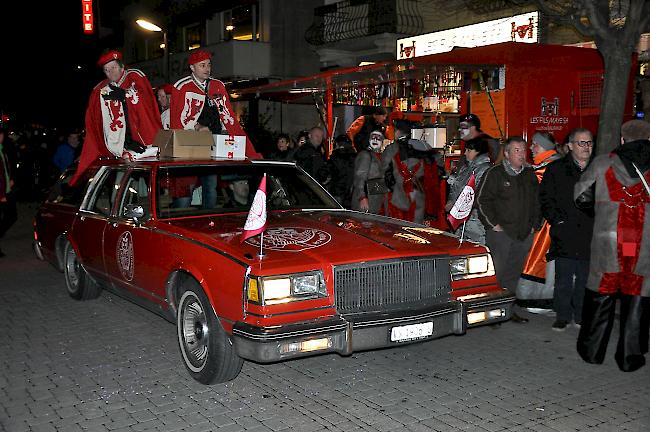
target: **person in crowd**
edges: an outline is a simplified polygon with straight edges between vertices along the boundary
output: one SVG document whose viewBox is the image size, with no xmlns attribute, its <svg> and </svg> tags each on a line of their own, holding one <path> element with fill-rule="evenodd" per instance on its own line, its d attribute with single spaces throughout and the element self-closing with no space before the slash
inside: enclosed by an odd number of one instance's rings
<svg viewBox="0 0 650 432">
<path fill-rule="evenodd" d="M 536 311 L 537 308 L 551 309 L 553 301 L 553 288 L 554 282 L 553 277 L 546 281 L 547 266 L 553 266 L 553 263 L 548 264 L 546 256 L 552 241 L 549 234 L 550 226 L 545 220 L 540 230 L 535 234 L 531 248 L 526 259 L 517 290 L 519 304 L 529 307 L 529 311 Z M 538 181 L 541 182 L 547 166 L 552 162 L 562 157 L 556 150 L 556 142 L 552 134 L 538 130 L 533 136 L 530 148 L 533 160 L 533 168 Z"/>
<path fill-rule="evenodd" d="M 89 98 L 85 121 L 86 134 L 80 157 L 79 167 L 70 183 L 74 183 L 91 163 L 102 156 L 110 156 L 131 158 L 135 155 L 144 152 L 147 146 L 152 144 L 157 133 L 161 128 L 160 115 L 151 84 L 142 71 L 135 69 L 126 69 L 120 51 L 109 51 L 101 56 L 97 63 L 102 69 L 107 78 L 94 87 Z"/>
<path fill-rule="evenodd" d="M 387 110 L 383 107 L 379 106 L 374 108 L 372 114 L 359 116 L 347 129 L 346 133 L 350 138 L 358 152 L 359 151 L 366 149 L 370 133 L 373 131 L 379 131 L 387 137 L 387 139 L 392 140 L 393 136 L 387 135 L 387 124 L 386 126 Z"/>
<path fill-rule="evenodd" d="M 170 129 L 170 110 L 169 112 L 172 89 L 172 85 L 166 83 L 159 87 L 156 92 L 156 95 L 160 110 L 161 114 L 161 118 L 162 128 L 167 130 Z"/>
<path fill-rule="evenodd" d="M 295 151 L 292 144 L 291 139 L 287 133 L 281 133 L 278 137 L 276 141 L 276 151 L 270 155 L 269 159 L 281 161 L 293 161 Z"/>
<path fill-rule="evenodd" d="M 547 255 L 549 260 L 555 260 L 555 270 L 553 300 L 553 308 L 556 313 L 556 319 L 552 326 L 554 331 L 564 331 L 569 324 L 580 325 L 582 321 L 582 307 L 589 266 L 589 249 L 593 228 L 593 213 L 579 209 L 575 206 L 573 192 L 575 185 L 589 164 L 593 148 L 593 138 L 589 129 L 577 128 L 570 131 L 568 143 L 569 154 L 548 165 L 540 185 L 539 197 L 542 214 L 550 226 L 550 248 Z"/>
<path fill-rule="evenodd" d="M 527 255 L 532 243 L 533 233 L 540 228 L 542 221 L 538 198 L 539 185 L 533 169 L 526 164 L 527 148 L 525 140 L 519 136 L 509 137 L 504 147 L 504 158 L 502 162 L 489 169 L 485 174 L 477 194 L 479 217 L 486 230 L 486 243 L 492 254 L 498 285 L 514 293 Z M 512 319 L 516 322 L 525 322 L 529 320 L 513 312 Z"/>
<path fill-rule="evenodd" d="M 9 155 L 5 148 L 5 144 L 8 140 L 6 137 L 6 130 L 0 127 L 0 239 L 2 239 L 7 231 L 17 221 L 17 213 L 16 202 L 13 195 L 13 188 L 14 184 L 12 174 L 12 163 Z M 5 253 L 0 249 L 0 258 L 5 257 Z"/>
<path fill-rule="evenodd" d="M 327 178 L 327 166 L 321 150 L 325 134 L 323 129 L 318 126 L 314 126 L 309 130 L 307 142 L 296 150 L 294 157 L 297 164 L 311 176 L 322 184 Z"/>
<path fill-rule="evenodd" d="M 309 131 L 305 130 L 298 132 L 298 134 L 296 140 L 296 149 L 300 147 L 306 143 L 308 141 L 309 137 Z"/>
<path fill-rule="evenodd" d="M 77 131 L 72 131 L 67 134 L 65 142 L 59 144 L 53 157 L 52 161 L 60 173 L 73 163 L 76 158 L 80 142 L 80 133 Z"/>
<path fill-rule="evenodd" d="M 489 155 L 492 162 L 499 163 L 503 157 L 499 142 L 483 131 L 481 129 L 481 122 L 479 117 L 475 114 L 468 113 L 460 117 L 459 129 L 459 133 L 461 141 L 461 151 L 464 151 L 464 145 L 469 141 L 478 138 L 482 138 L 488 143 L 489 151 Z"/>
<path fill-rule="evenodd" d="M 236 136 L 246 136 L 246 156 L 255 159 L 261 158 L 253 146 L 250 140 L 242 128 L 231 105 L 229 95 L 223 83 L 219 80 L 211 77 L 212 55 L 209 51 L 199 49 L 192 51 L 188 58 L 188 63 L 192 74 L 177 81 L 173 86 L 170 107 L 170 128 L 175 129 L 209 131 L 213 134 L 226 134 Z"/>
<path fill-rule="evenodd" d="M 367 186 L 367 181 L 371 179 L 379 179 L 383 184 L 384 180 L 384 173 L 381 162 L 381 154 L 384 137 L 382 131 L 378 130 L 370 133 L 367 146 L 364 150 L 359 151 L 355 158 L 354 165 L 353 187 L 351 201 L 351 208 L 357 211 L 368 212 L 376 214 L 381 214 L 385 199 L 385 193 L 373 193 Z"/>
<path fill-rule="evenodd" d="M 594 159 L 575 186 L 574 197 L 580 207 L 594 206 L 595 216 L 593 233 L 591 243 L 589 273 L 586 286 L 582 316 L 582 323 L 577 342 L 577 351 L 585 362 L 597 364 L 603 363 L 616 312 L 616 302 L 620 301 L 619 337 L 615 357 L 618 367 L 623 371 L 634 371 L 644 366 L 648 348 L 650 317 L 650 228 L 647 223 L 650 210 L 650 124 L 642 120 L 630 120 L 621 126 L 621 145 L 608 154 L 599 155 Z"/>
<path fill-rule="evenodd" d="M 444 220 L 444 205 L 441 200 L 438 167 L 435 158 L 436 154 L 425 142 L 411 138 L 411 123 L 406 120 L 396 120 L 394 128 L 395 132 L 395 140 L 387 146 L 382 155 L 382 168 L 388 177 L 387 186 L 393 190 L 388 195 L 387 212 L 389 216 L 418 223 L 424 223 L 426 215 L 432 217 L 438 225 Z"/>
<path fill-rule="evenodd" d="M 346 208 L 352 208 L 352 190 L 353 184 L 355 159 L 357 155 L 349 138 L 346 134 L 341 134 L 335 138 L 335 143 L 334 148 L 327 163 L 330 178 L 329 191 L 339 203 L 340 203 Z"/>
<path fill-rule="evenodd" d="M 224 204 L 224 208 L 244 208 L 248 209 L 252 203 L 252 198 L 250 194 L 250 186 L 247 178 L 243 177 L 236 177 L 229 182 L 228 188 L 230 197 L 228 201 Z"/>
<path fill-rule="evenodd" d="M 475 190 L 478 190 L 483 177 L 485 173 L 492 165 L 489 154 L 489 146 L 487 140 L 480 137 L 466 141 L 464 154 L 466 162 L 458 169 L 457 173 L 450 175 L 447 181 L 450 186 L 448 200 L 444 210 L 450 211 L 473 174 L 475 181 Z M 485 244 L 485 229 L 478 217 L 477 203 L 475 201 L 473 210 L 465 223 L 463 236 L 469 240 L 481 244 Z"/>
</svg>

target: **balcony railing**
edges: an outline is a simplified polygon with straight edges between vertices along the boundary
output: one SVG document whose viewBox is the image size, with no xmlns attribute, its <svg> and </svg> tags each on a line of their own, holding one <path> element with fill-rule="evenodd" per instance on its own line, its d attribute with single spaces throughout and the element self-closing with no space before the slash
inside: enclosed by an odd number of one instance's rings
<svg viewBox="0 0 650 432">
<path fill-rule="evenodd" d="M 423 29 L 423 20 L 419 11 L 419 0 L 345 0 L 340 2 L 316 8 L 314 12 L 314 22 L 306 32 L 305 38 L 311 45 L 322 45 L 335 42 L 385 33 L 392 33 L 406 35 L 414 35 L 421 34 Z"/>
</svg>

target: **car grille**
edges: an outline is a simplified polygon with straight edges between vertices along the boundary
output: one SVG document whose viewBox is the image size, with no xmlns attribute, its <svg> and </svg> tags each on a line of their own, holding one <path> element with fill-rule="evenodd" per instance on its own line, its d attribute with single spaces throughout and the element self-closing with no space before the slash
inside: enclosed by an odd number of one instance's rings
<svg viewBox="0 0 650 432">
<path fill-rule="evenodd" d="M 444 302 L 450 300 L 450 271 L 448 258 L 428 258 L 419 258 L 340 265 L 334 267 L 334 285 L 337 311 L 342 314 L 359 312 L 393 310 L 414 306 L 424 306 L 428 304 Z"/>
</svg>

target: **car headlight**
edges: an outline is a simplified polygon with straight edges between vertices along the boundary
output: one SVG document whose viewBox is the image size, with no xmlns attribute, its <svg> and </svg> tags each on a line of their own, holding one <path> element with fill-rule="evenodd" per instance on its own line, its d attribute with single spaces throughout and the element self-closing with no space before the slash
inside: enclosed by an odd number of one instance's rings
<svg viewBox="0 0 650 432">
<path fill-rule="evenodd" d="M 327 292 L 322 271 L 313 271 L 309 272 L 286 275 L 262 277 L 251 277 L 248 282 L 247 297 L 249 301 L 265 305 L 269 305 L 316 298 L 327 296 Z"/>
<path fill-rule="evenodd" d="M 452 279 L 455 280 L 491 276 L 495 274 L 492 259 L 490 254 L 484 254 L 480 255 L 475 255 L 450 259 L 450 268 Z"/>
</svg>

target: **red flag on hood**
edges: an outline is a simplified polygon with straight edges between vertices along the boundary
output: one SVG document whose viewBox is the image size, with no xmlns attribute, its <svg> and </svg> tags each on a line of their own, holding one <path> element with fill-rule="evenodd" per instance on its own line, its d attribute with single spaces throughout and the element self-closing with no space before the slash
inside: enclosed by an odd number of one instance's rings
<svg viewBox="0 0 650 432">
<path fill-rule="evenodd" d="M 447 218 L 452 228 L 455 230 L 464 222 L 468 219 L 472 210 L 475 196 L 475 177 L 473 172 L 467 184 L 462 191 L 451 209 Z"/>
<path fill-rule="evenodd" d="M 267 217 L 266 206 L 266 174 L 264 174 L 256 193 L 247 218 L 241 238 L 241 242 L 243 242 L 247 239 L 263 232 L 266 228 L 266 221 Z"/>
</svg>

